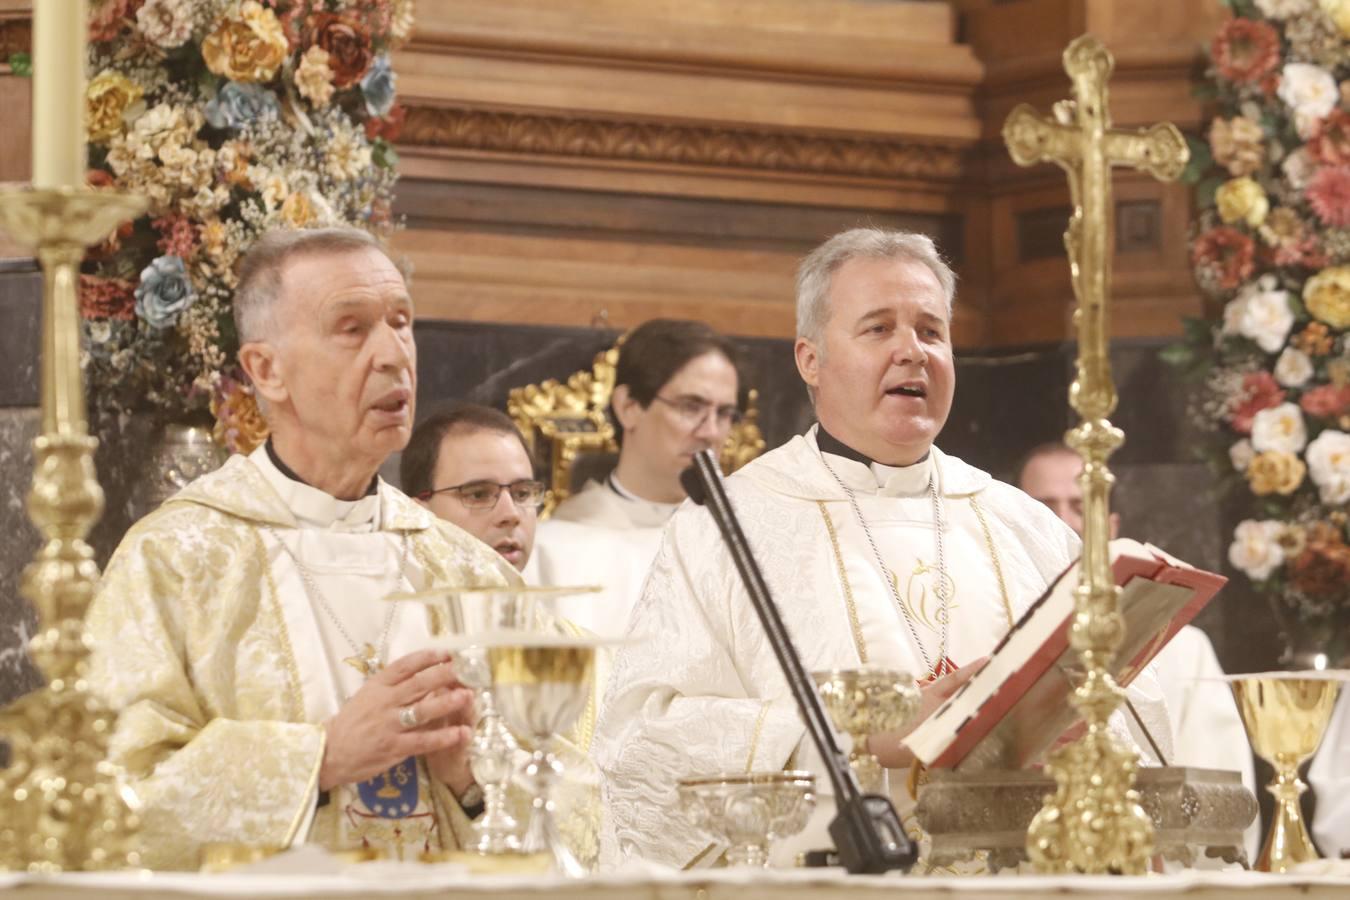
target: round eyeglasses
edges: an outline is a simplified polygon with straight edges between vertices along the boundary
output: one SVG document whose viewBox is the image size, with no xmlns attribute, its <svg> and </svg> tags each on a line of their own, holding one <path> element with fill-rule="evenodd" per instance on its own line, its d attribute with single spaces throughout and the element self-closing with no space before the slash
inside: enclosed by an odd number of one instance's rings
<svg viewBox="0 0 1350 900">
<path fill-rule="evenodd" d="M 742 417 L 742 411 L 734 404 L 718 405 L 703 397 L 683 395 L 672 400 L 655 394 L 654 400 L 659 401 L 672 409 L 679 418 L 691 427 L 697 428 L 706 420 L 710 413 L 714 415 L 719 427 L 730 427 L 739 423 Z"/>
<path fill-rule="evenodd" d="M 495 507 L 503 490 L 507 491 L 517 507 L 528 509 L 536 509 L 543 504 L 547 488 L 540 480 L 522 479 L 509 483 L 497 483 L 483 480 L 473 481 L 458 485 L 421 492 L 416 498 L 424 501 L 439 493 L 453 493 L 467 509 L 490 509 Z"/>
</svg>

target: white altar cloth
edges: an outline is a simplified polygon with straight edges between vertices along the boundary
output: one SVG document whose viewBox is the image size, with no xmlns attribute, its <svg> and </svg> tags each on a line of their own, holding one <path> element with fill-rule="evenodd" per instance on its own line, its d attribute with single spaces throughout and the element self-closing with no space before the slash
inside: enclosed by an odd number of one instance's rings
<svg viewBox="0 0 1350 900">
<path fill-rule="evenodd" d="M 468 875 L 461 868 L 375 863 L 347 867 L 337 875 L 145 873 L 76 873 L 52 876 L 0 873 L 0 895 L 21 900 L 171 900 L 194 898 L 353 898 L 362 896 L 488 900 L 540 900 L 545 896 L 559 900 L 848 900 L 898 898 L 905 900 L 950 900 L 965 896 L 981 900 L 1028 900 L 1048 896 L 1162 900 L 1168 898 L 1218 900 L 1231 897 L 1345 900 L 1350 894 L 1350 874 L 1330 865 L 1338 874 L 1267 875 L 1244 872 L 1189 872 L 1133 878 L 1094 876 L 1010 876 L 992 877 L 848 876 L 838 870 L 706 870 L 687 872 L 644 870 L 571 881 L 560 878 Z"/>
</svg>

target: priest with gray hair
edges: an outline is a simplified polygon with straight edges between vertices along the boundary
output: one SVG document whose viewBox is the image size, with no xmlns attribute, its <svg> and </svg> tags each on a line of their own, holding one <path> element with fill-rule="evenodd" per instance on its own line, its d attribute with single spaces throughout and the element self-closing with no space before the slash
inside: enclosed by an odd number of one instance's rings
<svg viewBox="0 0 1350 900">
<path fill-rule="evenodd" d="M 380 464 L 406 444 L 412 431 L 416 383 L 413 305 L 400 271 L 380 245 L 362 230 L 335 228 L 265 233 L 241 262 L 234 310 L 241 343 L 239 356 L 271 429 L 266 444 L 189 484 L 130 530 L 110 561 L 86 623 L 94 646 L 91 682 L 121 714 L 109 751 L 142 801 L 140 841 L 143 862 L 155 868 L 198 868 L 201 848 L 218 843 L 279 847 L 310 841 L 335 849 L 373 848 L 401 858 L 459 846 L 480 800 L 466 761 L 474 698 L 455 678 L 449 654 L 429 647 L 441 624 L 428 608 L 415 602 L 385 602 L 389 595 L 438 587 L 518 584 L 518 575 L 490 549 L 378 478 Z"/>
<path fill-rule="evenodd" d="M 814 402 L 817 425 L 728 477 L 728 493 L 805 666 L 812 671 L 873 665 L 906 671 L 924 683 L 922 715 L 931 711 L 973 673 L 1015 622 L 1079 553 L 1079 538 L 1041 503 L 939 449 L 935 443 L 951 411 L 955 386 L 951 324 L 956 278 L 929 237 L 863 227 L 836 235 L 806 257 L 798 271 L 796 364 Z M 834 815 L 829 785 L 737 570 L 706 508 L 685 504 L 671 520 L 628 629 L 635 643 L 618 652 L 593 745 L 606 809 L 601 861 L 613 866 L 635 856 L 683 867 L 713 864 L 722 853 L 679 815 L 676 780 L 684 776 L 794 768 L 814 770 L 821 803 L 803 835 L 775 851 L 781 863 L 801 849 L 830 846 L 824 827 Z M 888 770 L 889 789 L 902 816 L 914 808 L 900 773 L 913 762 L 898 734 L 875 734 L 867 744 Z M 1156 691 L 1131 694 L 1155 736 L 1167 734 L 1166 714 Z"/>
</svg>

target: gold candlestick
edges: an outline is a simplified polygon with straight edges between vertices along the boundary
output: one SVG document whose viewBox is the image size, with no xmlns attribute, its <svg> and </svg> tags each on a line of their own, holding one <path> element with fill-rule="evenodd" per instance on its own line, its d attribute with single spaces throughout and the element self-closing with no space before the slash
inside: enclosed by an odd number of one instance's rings
<svg viewBox="0 0 1350 900">
<path fill-rule="evenodd" d="M 1123 441 L 1123 433 L 1107 420 L 1118 402 L 1110 368 L 1108 307 L 1111 255 L 1111 165 L 1124 165 L 1144 170 L 1164 181 L 1178 177 L 1189 155 L 1183 138 L 1171 123 L 1131 132 L 1110 128 L 1107 82 L 1115 61 L 1094 37 L 1085 34 L 1072 42 L 1064 53 L 1064 65 L 1073 83 L 1074 100 L 1056 103 L 1053 117 L 1042 117 L 1026 104 L 1012 110 L 1002 134 L 1015 162 L 1024 166 L 1049 161 L 1065 168 L 1075 209 L 1065 235 L 1075 296 L 1079 346 L 1076 377 L 1069 398 L 1082 423 L 1067 434 L 1067 441 L 1085 460 L 1079 482 L 1085 495 L 1083 557 L 1071 643 L 1081 656 L 1086 674 L 1072 699 L 1088 724 L 1085 736 L 1052 756 L 1048 767 L 1058 786 L 1028 830 L 1028 854 L 1041 871 L 1144 873 L 1153 848 L 1153 829 L 1133 787 L 1138 755 L 1112 738 L 1106 722 L 1125 695 L 1108 670 L 1122 639 L 1123 627 L 1109 557 L 1109 491 L 1114 480 L 1106 460 Z"/>
<path fill-rule="evenodd" d="M 89 650 L 82 623 L 99 574 L 85 537 L 103 509 L 103 494 L 94 473 L 93 452 L 98 442 L 88 435 L 79 351 L 78 267 L 86 247 L 101 241 L 120 223 L 147 208 L 143 198 L 112 192 L 65 188 L 0 192 L 0 225 L 16 239 L 34 244 L 44 272 L 42 373 L 41 377 L 42 433 L 34 442 L 35 470 L 27 511 L 46 541 L 23 574 L 21 591 L 37 608 L 41 628 L 29 645 L 33 657 L 47 678 L 47 686 L 19 699 L 0 714 L 0 733 L 11 744 L 11 766 L 0 770 L 0 869 L 49 872 L 122 867 L 139 862 L 128 841 L 136 825 L 133 797 L 119 786 L 117 770 L 106 761 L 108 740 L 116 718 L 90 691 L 85 679 Z"/>
<path fill-rule="evenodd" d="M 1231 683 L 1253 750 L 1274 767 L 1275 777 L 1267 788 L 1276 799 L 1275 816 L 1255 868 L 1260 871 L 1282 873 L 1299 863 L 1320 858 L 1303 821 L 1298 799 L 1308 787 L 1299 777 L 1299 769 L 1317 750 L 1331 717 L 1341 687 L 1340 682 L 1310 672 L 1307 677 L 1298 677 L 1298 672 L 1278 675 L 1237 678 Z"/>
</svg>

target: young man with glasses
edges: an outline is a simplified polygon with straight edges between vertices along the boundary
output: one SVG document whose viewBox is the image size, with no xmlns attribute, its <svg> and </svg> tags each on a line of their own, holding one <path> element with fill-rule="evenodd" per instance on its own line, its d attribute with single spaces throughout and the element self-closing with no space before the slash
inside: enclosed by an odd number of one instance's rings
<svg viewBox="0 0 1350 900">
<path fill-rule="evenodd" d="M 496 551 L 518 570 L 524 569 L 533 549 L 538 510 L 544 499 L 545 485 L 534 478 L 532 464 L 524 443 L 513 421 L 498 410 L 471 404 L 461 404 L 427 418 L 417 426 L 399 462 L 403 491 L 441 518 L 456 525 Z"/>
<path fill-rule="evenodd" d="M 559 611 L 574 622 L 604 636 L 621 636 L 658 547 L 662 530 L 685 496 L 679 477 L 697 451 L 722 445 L 740 415 L 737 352 L 733 343 L 702 322 L 659 319 L 644 323 L 629 334 L 621 347 L 611 405 L 612 417 L 619 435 L 620 451 L 617 467 L 603 480 L 590 482 L 562 503 L 541 529 L 535 561 L 525 573 L 527 580 L 544 585 L 600 584 L 602 594 L 563 599 Z"/>
</svg>

